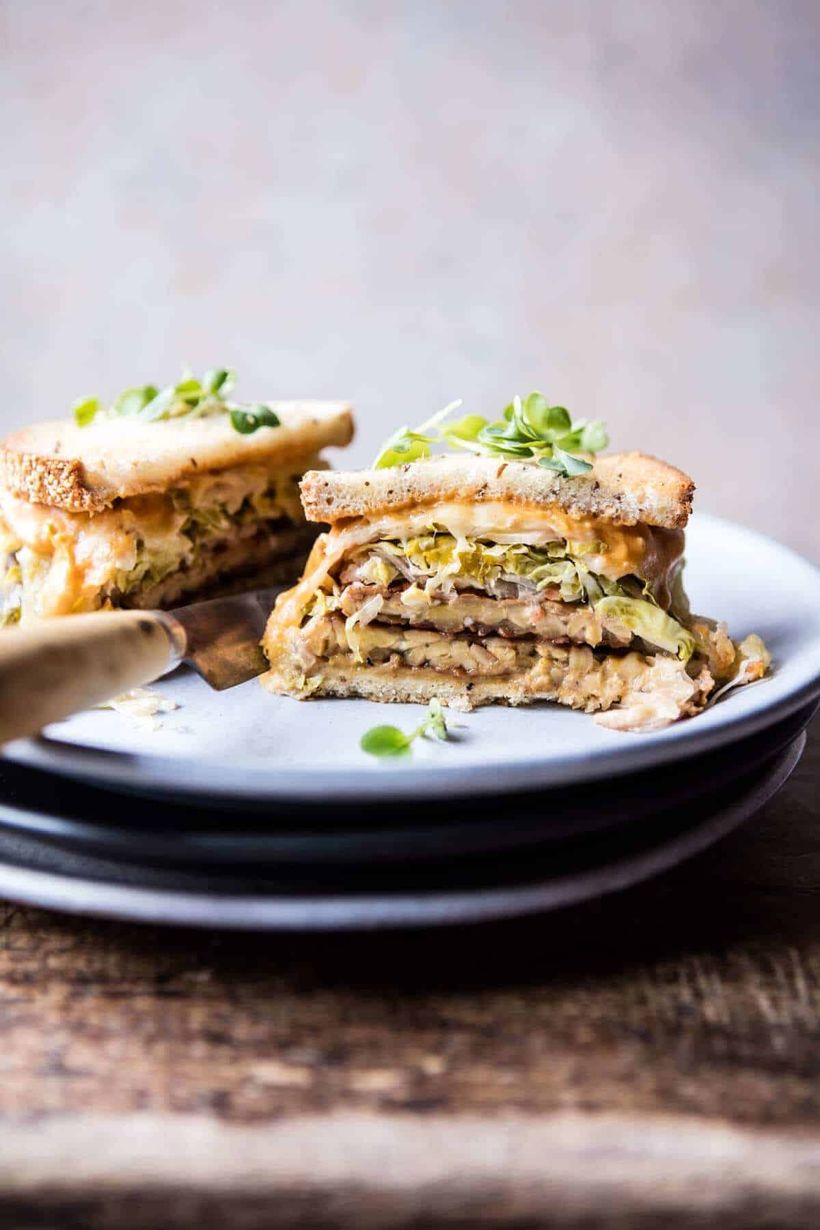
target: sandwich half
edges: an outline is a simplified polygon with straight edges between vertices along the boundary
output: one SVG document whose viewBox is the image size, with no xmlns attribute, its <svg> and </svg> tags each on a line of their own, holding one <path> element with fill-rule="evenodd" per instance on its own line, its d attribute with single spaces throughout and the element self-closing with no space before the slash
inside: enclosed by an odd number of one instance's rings
<svg viewBox="0 0 820 1230">
<path fill-rule="evenodd" d="M 359 473 L 308 472 L 301 486 L 307 518 L 332 526 L 315 542 L 301 582 L 278 600 L 262 641 L 272 669 L 263 678 L 270 690 L 298 697 L 355 696 L 380 701 L 426 702 L 433 698 L 462 709 L 495 702 L 516 705 L 545 699 L 601 715 L 603 723 L 619 729 L 653 729 L 700 711 L 721 685 L 759 678 L 768 666 L 765 648 L 755 636 L 736 647 L 722 624 L 690 615 L 681 584 L 684 536 L 695 487 L 691 479 L 670 465 L 637 452 L 599 457 L 581 473 L 563 475 L 527 461 L 480 456 L 441 456 Z"/>
<path fill-rule="evenodd" d="M 42 423 L 14 433 L 0 447 L 0 624 L 110 607 L 168 607 L 236 585 L 242 578 L 268 584 L 297 578 L 316 531 L 306 523 L 297 488 L 305 469 L 321 472 L 320 450 L 329 445 L 346 445 L 353 435 L 350 407 L 336 402 L 257 403 L 245 409 L 205 395 L 168 405 L 155 390 L 129 390 L 131 408 L 124 414 L 103 412 L 83 426 L 82 419 Z"/>
</svg>

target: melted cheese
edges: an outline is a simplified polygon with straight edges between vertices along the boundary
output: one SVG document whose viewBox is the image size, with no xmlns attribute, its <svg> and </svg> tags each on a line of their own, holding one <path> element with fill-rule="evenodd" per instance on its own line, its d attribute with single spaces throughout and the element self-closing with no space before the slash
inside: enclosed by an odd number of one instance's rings
<svg viewBox="0 0 820 1230">
<path fill-rule="evenodd" d="M 4 493 L 2 500 L 3 517 L 9 529 L 8 542 L 16 553 L 22 574 L 24 593 L 23 615 L 50 616 L 95 609 L 101 602 L 100 594 L 116 577 L 118 571 L 127 571 L 136 564 L 138 538 L 132 510 L 111 510 L 93 517 L 18 500 Z M 167 524 L 164 529 L 165 538 L 172 530 Z"/>
<path fill-rule="evenodd" d="M 684 532 L 642 525 L 620 526 L 600 518 L 571 516 L 560 509 L 542 509 L 501 502 L 473 503 L 452 501 L 422 506 L 417 511 L 389 514 L 373 519 L 357 518 L 338 523 L 329 533 L 318 538 L 299 584 L 279 598 L 265 637 L 272 651 L 280 639 L 280 632 L 300 624 L 304 608 L 330 572 L 353 548 L 384 539 L 408 539 L 437 526 L 457 537 L 485 538 L 500 542 L 539 546 L 559 540 L 601 543 L 605 549 L 584 554 L 584 562 L 591 571 L 615 581 L 630 574 L 650 582 L 660 605 L 667 607 L 671 599 L 671 583 L 681 561 L 684 545 Z"/>
<path fill-rule="evenodd" d="M 175 570 L 193 559 L 195 543 L 183 530 L 193 509 L 222 508 L 229 516 L 236 513 L 247 498 L 261 498 L 272 485 L 276 486 L 275 509 L 266 509 L 263 516 L 284 515 L 295 521 L 303 520 L 292 465 L 276 472 L 259 465 L 194 476 L 171 492 L 134 496 L 96 514 L 78 513 L 20 500 L 0 488 L 0 541 L 4 551 L 16 553 L 22 574 L 24 593 L 23 616 L 48 616 L 95 610 L 106 601 L 107 592 L 121 584 L 143 559 L 169 560 Z"/>
<path fill-rule="evenodd" d="M 629 574 L 664 585 L 664 577 L 679 561 L 683 548 L 683 533 L 643 525 L 621 526 L 600 518 L 571 516 L 559 508 L 546 510 L 500 502 L 477 504 L 457 502 L 443 502 L 426 506 L 411 514 L 388 514 L 380 518 L 350 522 L 339 529 L 341 534 L 354 534 L 356 544 L 387 538 L 407 539 L 427 530 L 433 525 L 439 526 L 458 538 L 488 538 L 500 543 L 523 543 L 537 547 L 560 539 L 603 544 L 603 551 L 585 553 L 584 561 L 592 571 L 615 581 Z"/>
</svg>

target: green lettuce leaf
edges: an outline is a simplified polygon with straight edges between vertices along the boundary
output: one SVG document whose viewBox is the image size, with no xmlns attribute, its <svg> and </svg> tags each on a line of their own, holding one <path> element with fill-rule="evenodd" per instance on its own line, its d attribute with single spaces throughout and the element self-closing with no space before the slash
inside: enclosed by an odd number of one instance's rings
<svg viewBox="0 0 820 1230">
<path fill-rule="evenodd" d="M 679 623 L 653 602 L 642 599 L 619 596 L 608 596 L 595 603 L 595 613 L 616 621 L 649 643 L 674 655 L 684 662 L 688 662 L 696 648 L 695 637 Z"/>
</svg>

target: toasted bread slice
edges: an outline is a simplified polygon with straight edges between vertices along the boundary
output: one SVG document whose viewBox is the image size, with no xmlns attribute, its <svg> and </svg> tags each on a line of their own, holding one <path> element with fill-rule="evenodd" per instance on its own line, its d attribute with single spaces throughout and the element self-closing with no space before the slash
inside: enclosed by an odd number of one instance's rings
<svg viewBox="0 0 820 1230">
<path fill-rule="evenodd" d="M 192 474 L 256 462 L 280 466 L 292 459 L 309 457 L 324 446 L 348 444 L 354 431 L 350 406 L 337 402 L 270 402 L 282 422 L 280 427 L 263 427 L 248 436 L 235 431 L 226 413 L 195 419 L 179 418 L 161 422 L 146 422 L 135 417 L 101 419 L 82 429 L 71 420 L 40 423 L 13 433 L 0 449 L 0 483 L 17 498 L 77 512 L 98 512 L 118 499 L 166 490 Z"/>
<path fill-rule="evenodd" d="M 448 501 L 467 503 L 502 502 L 539 508 L 559 508 L 573 516 L 597 517 L 622 525 L 642 524 L 671 529 L 683 528 L 689 517 L 695 485 L 687 475 L 664 462 L 637 452 L 598 457 L 589 473 L 566 479 L 537 464 L 474 456 L 443 456 L 388 469 L 357 472 L 307 472 L 301 484 L 302 500 L 308 520 L 331 523 L 352 517 L 373 517 L 384 512 Z"/>
</svg>

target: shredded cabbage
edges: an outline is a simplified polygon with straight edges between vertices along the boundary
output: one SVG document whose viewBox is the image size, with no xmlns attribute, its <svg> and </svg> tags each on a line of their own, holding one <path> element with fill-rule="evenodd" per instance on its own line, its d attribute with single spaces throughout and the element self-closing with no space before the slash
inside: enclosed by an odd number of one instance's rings
<svg viewBox="0 0 820 1230">
<path fill-rule="evenodd" d="M 695 637 L 654 602 L 643 599 L 618 596 L 608 596 L 595 603 L 595 613 L 606 619 L 614 620 L 649 643 L 676 656 L 684 663 L 688 662 L 695 650 L 696 644 Z"/>
<path fill-rule="evenodd" d="M 337 596 L 320 589 L 316 591 L 310 603 L 305 612 L 306 617 L 311 617 L 315 615 L 322 616 L 329 614 L 340 608 L 340 600 Z"/>
<path fill-rule="evenodd" d="M 401 603 L 409 608 L 418 608 L 433 606 L 433 599 L 426 589 L 422 589 L 418 584 L 414 582 L 401 592 L 400 597 Z"/>
<path fill-rule="evenodd" d="M 0 583 L 0 627 L 19 623 L 21 616 L 22 584 L 22 571 L 16 556 L 12 553 L 7 556 L 4 570 Z"/>
<path fill-rule="evenodd" d="M 179 571 L 181 565 L 193 563 L 217 536 L 228 535 L 245 525 L 281 516 L 283 511 L 276 485 L 261 471 L 247 471 L 240 475 L 207 475 L 169 493 L 180 519 L 176 532 L 137 538 L 135 559 L 132 567 L 117 572 L 113 584 L 122 594 L 151 588 Z"/>
<path fill-rule="evenodd" d="M 359 579 L 363 582 L 388 586 L 399 573 L 395 566 L 380 556 L 372 555 L 359 568 Z"/>
<path fill-rule="evenodd" d="M 368 600 L 345 620 L 345 635 L 355 660 L 359 662 L 364 660 L 361 652 L 360 629 L 356 625 L 365 626 L 374 620 L 380 612 L 384 600 L 381 594 L 377 594 Z"/>
<path fill-rule="evenodd" d="M 227 471 L 198 474 L 164 494 L 137 496 L 91 519 L 81 514 L 62 514 L 72 528 L 69 533 L 56 524 L 48 526 L 48 545 L 31 548 L 0 532 L 0 624 L 68 610 L 93 610 L 117 597 L 146 590 L 198 562 L 216 540 L 230 541 L 235 534 L 253 533 L 259 523 L 284 516 L 302 520 L 295 480 L 283 473 L 272 473 L 263 466 L 248 466 Z M 3 555 L 10 556 L 4 570 Z M 12 561 L 19 574 L 9 568 Z"/>
<path fill-rule="evenodd" d="M 413 582 L 424 578 L 427 592 L 451 593 L 456 577 L 462 584 L 473 585 L 491 592 L 498 581 L 526 585 L 540 591 L 551 586 L 559 589 L 562 600 L 595 602 L 604 596 L 625 594 L 624 586 L 592 573 L 577 556 L 601 551 L 601 544 L 557 541 L 539 549 L 522 543 L 509 544 L 458 537 L 442 532 L 432 532 L 403 541 L 382 541 L 373 548 L 382 560 L 392 566 L 392 576 L 400 573 Z"/>
</svg>

